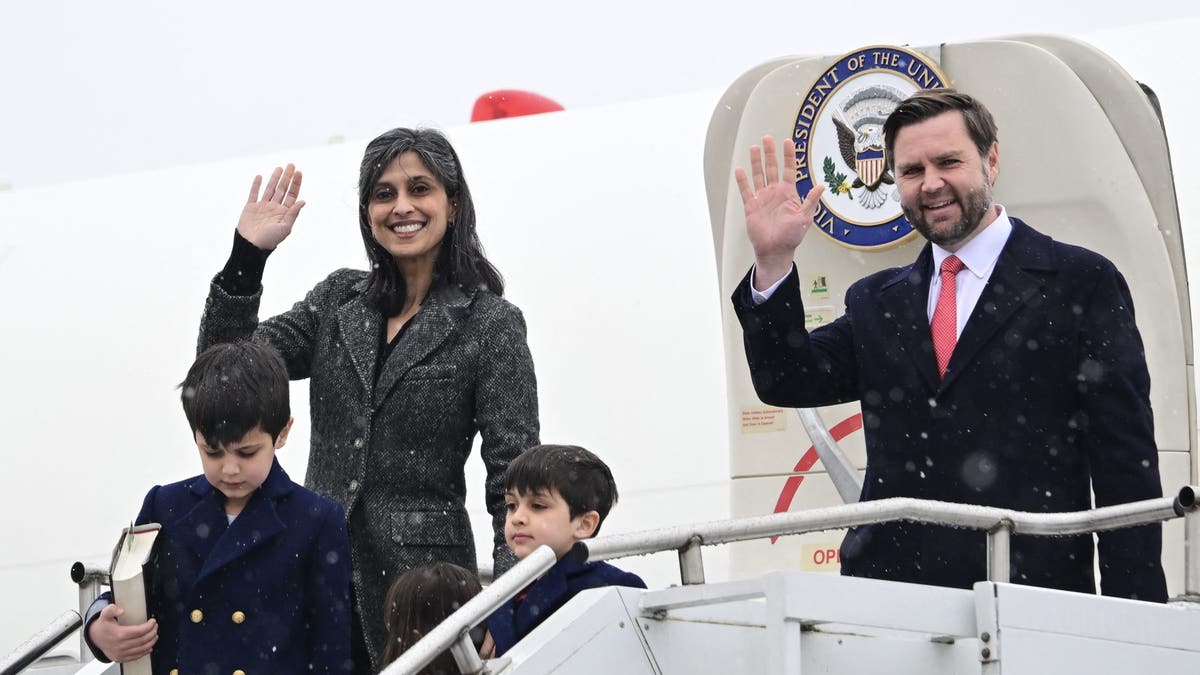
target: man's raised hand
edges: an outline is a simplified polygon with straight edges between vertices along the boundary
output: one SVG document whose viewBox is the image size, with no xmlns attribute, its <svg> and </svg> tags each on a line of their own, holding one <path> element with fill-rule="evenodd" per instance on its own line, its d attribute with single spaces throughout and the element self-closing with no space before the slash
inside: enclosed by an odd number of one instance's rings
<svg viewBox="0 0 1200 675">
<path fill-rule="evenodd" d="M 785 141 L 783 150 L 784 166 L 789 168 L 786 181 L 782 179 L 774 140 L 770 135 L 762 137 L 762 149 L 756 145 L 750 148 L 751 181 L 742 167 L 735 169 L 735 176 L 744 206 L 747 233 L 755 254 L 755 286 L 762 291 L 789 272 L 792 264 L 795 249 L 799 246 L 812 223 L 824 185 L 815 186 L 801 202 L 789 171 L 795 160 L 795 144 L 790 138 Z"/>
<path fill-rule="evenodd" d="M 276 167 L 264 186 L 262 176 L 255 176 L 248 199 L 238 222 L 237 230 L 244 238 L 261 250 L 273 250 L 288 236 L 305 202 L 298 199 L 303 175 L 291 163 L 285 168 Z M 261 187 L 262 193 L 261 200 L 258 195 Z"/>
</svg>

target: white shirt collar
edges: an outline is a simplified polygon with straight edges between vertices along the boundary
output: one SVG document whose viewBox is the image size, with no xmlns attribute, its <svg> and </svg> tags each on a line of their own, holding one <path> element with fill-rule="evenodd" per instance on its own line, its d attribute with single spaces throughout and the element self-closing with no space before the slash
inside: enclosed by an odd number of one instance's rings
<svg viewBox="0 0 1200 675">
<path fill-rule="evenodd" d="M 992 208 L 997 209 L 998 215 L 992 222 L 972 238 L 956 252 L 950 252 L 936 244 L 932 244 L 933 264 L 933 271 L 941 270 L 942 261 L 951 255 L 956 255 L 975 276 L 982 279 L 989 275 L 1006 243 L 1012 231 L 1012 223 L 1002 205 L 994 204 Z"/>
</svg>

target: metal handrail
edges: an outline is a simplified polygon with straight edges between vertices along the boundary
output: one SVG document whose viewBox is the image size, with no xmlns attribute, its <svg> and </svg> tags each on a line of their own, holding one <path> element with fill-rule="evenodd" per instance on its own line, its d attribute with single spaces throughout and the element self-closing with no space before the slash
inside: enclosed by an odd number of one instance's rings
<svg viewBox="0 0 1200 675">
<path fill-rule="evenodd" d="M 107 584 L 109 579 L 108 570 L 97 565 L 75 562 L 70 569 L 71 580 L 79 586 L 79 611 L 70 610 L 64 613 L 13 650 L 0 663 L 0 675 L 12 675 L 31 665 L 56 645 L 82 626 L 82 617 L 92 602 L 99 594 L 100 584 Z M 81 632 L 80 635 L 80 664 L 93 660 L 90 652 Z"/>
<path fill-rule="evenodd" d="M 1187 516 L 1185 587 L 1188 596 L 1200 596 L 1200 525 L 1195 522 L 1199 517 L 1200 486 L 1184 486 L 1178 495 L 1075 512 L 1055 513 L 1031 513 L 991 507 L 905 498 L 893 498 L 754 517 L 741 518 L 614 535 L 577 542 L 572 552 L 580 561 L 593 561 L 650 554 L 667 550 L 694 551 L 696 538 L 705 546 L 778 536 L 797 534 L 900 520 L 988 531 L 990 553 L 997 549 L 996 542 L 1013 534 L 1044 536 L 1062 536 L 1111 530 Z M 997 552 L 989 554 L 989 569 L 998 572 L 989 578 L 994 581 L 1008 581 L 1007 575 L 997 574 L 1007 568 L 1007 561 L 999 561 Z M 701 578 L 683 579 L 684 584 L 703 583 Z"/>
<path fill-rule="evenodd" d="M 816 509 L 679 526 L 614 535 L 576 542 L 570 554 L 582 563 L 675 550 L 679 553 L 682 583 L 704 584 L 702 546 L 713 545 L 901 520 L 987 531 L 989 580 L 1008 582 L 1009 535 L 1060 536 L 1104 531 L 1185 517 L 1185 599 L 1200 601 L 1200 486 L 1184 486 L 1177 495 L 1076 512 L 1033 513 L 990 507 L 905 498 L 892 498 Z M 379 675 L 412 675 L 452 645 L 461 672 L 470 675 L 483 675 L 490 671 L 470 650 L 467 632 L 554 564 L 554 553 L 544 545 L 463 606 L 390 665 Z M 529 565 L 536 556 L 540 562 Z M 472 653 L 460 659 L 463 651 Z"/>
<path fill-rule="evenodd" d="M 1006 521 L 1016 533 L 1049 536 L 1060 536 L 1122 527 L 1177 517 L 1174 498 L 1165 497 L 1078 512 L 1052 513 L 1032 513 L 982 506 L 908 498 L 892 498 L 761 516 L 739 518 L 619 534 L 576 542 L 577 555 L 593 561 L 650 554 L 685 547 L 694 535 L 699 536 L 707 546 L 770 537 L 804 533 L 900 520 L 990 531 Z"/>
<path fill-rule="evenodd" d="M 447 649 L 454 648 L 454 658 L 462 673 L 477 675 L 488 672 L 470 640 L 468 632 L 531 582 L 553 567 L 558 558 L 550 547 L 542 545 L 515 565 L 437 626 L 380 673 L 380 675 L 410 675 L 419 671 Z"/>
<path fill-rule="evenodd" d="M 14 675 L 33 663 L 83 624 L 79 612 L 71 610 L 64 613 L 16 648 L 0 662 L 0 675 Z"/>
<path fill-rule="evenodd" d="M 86 563 L 77 561 L 72 566 L 70 570 L 71 579 L 79 586 L 79 614 L 86 617 L 87 610 L 100 594 L 102 585 L 110 585 L 109 568 L 95 563 Z M 79 632 L 80 663 L 87 663 L 93 659 L 92 653 L 83 631 Z"/>
</svg>

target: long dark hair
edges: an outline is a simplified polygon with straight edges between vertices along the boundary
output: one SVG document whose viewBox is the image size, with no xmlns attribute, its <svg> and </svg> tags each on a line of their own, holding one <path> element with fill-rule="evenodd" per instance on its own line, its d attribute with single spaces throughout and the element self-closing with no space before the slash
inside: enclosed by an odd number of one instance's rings
<svg viewBox="0 0 1200 675">
<path fill-rule="evenodd" d="M 395 128 L 378 136 L 367 145 L 360 168 L 359 184 L 360 230 L 371 267 L 365 299 L 388 317 L 402 310 L 406 289 L 404 280 L 392 257 L 374 238 L 369 220 L 368 205 L 374 188 L 380 177 L 394 159 L 408 151 L 415 152 L 425 166 L 443 185 L 449 200 L 454 206 L 454 214 L 442 243 L 434 269 L 434 285 L 453 284 L 465 289 L 486 288 L 497 295 L 503 295 L 504 282 L 499 272 L 486 257 L 476 230 L 476 215 L 471 195 L 457 154 L 445 136 L 437 130 L 422 128 Z"/>
<path fill-rule="evenodd" d="M 383 609 L 388 634 L 382 664 L 390 664 L 456 610 L 481 591 L 481 587 L 476 575 L 461 567 L 445 561 L 405 572 L 395 580 L 388 591 Z M 459 673 L 453 658 L 447 651 L 431 663 L 422 673 Z"/>
</svg>

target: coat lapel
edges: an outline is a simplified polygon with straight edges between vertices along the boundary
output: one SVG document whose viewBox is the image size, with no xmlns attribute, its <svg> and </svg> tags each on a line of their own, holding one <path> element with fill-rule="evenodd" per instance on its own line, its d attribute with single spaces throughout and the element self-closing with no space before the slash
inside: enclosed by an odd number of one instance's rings
<svg viewBox="0 0 1200 675">
<path fill-rule="evenodd" d="M 497 656 L 501 656 L 515 645 L 521 637 L 528 634 L 533 626 L 555 608 L 556 604 L 568 591 L 567 577 L 569 569 L 577 569 L 581 566 L 568 555 L 561 559 L 541 577 L 530 584 L 525 590 L 526 596 L 518 602 L 515 598 L 508 599 L 487 620 L 488 628 L 497 647 Z"/>
<path fill-rule="evenodd" d="M 981 350 L 1009 320 L 1015 312 L 1039 293 L 1044 283 L 1043 278 L 1028 271 L 1054 271 L 1054 263 L 1048 238 L 1036 232 L 1014 217 L 1012 232 L 971 315 L 967 321 L 950 359 L 945 376 L 941 383 L 941 391 L 949 386 Z"/>
<path fill-rule="evenodd" d="M 545 618 L 568 593 L 567 577 L 570 571 L 581 566 L 568 555 L 559 560 L 546 574 L 532 585 L 527 596 L 516 609 L 514 621 L 516 635 L 527 635 L 533 626 Z"/>
<path fill-rule="evenodd" d="M 255 493 L 240 513 L 217 540 L 206 558 L 196 581 L 197 585 L 223 567 L 263 545 L 286 528 L 275 509 L 275 501 L 292 490 L 294 485 L 275 458 L 267 479 Z M 223 509 L 219 509 L 221 519 L 226 520 Z"/>
<path fill-rule="evenodd" d="M 228 524 L 223 508 L 222 497 L 202 476 L 198 476 L 189 487 L 189 491 L 197 501 L 194 505 L 174 526 L 174 532 L 186 547 L 198 561 L 205 561 L 213 550 L 217 542 L 224 534 Z"/>
<path fill-rule="evenodd" d="M 446 285 L 438 287 L 431 292 L 410 325 L 399 338 L 400 342 L 395 345 L 374 386 L 373 406 L 378 408 L 398 381 L 415 365 L 420 363 L 436 350 L 454 333 L 469 311 L 471 297 L 456 286 Z"/>
<path fill-rule="evenodd" d="M 896 275 L 882 286 L 878 302 L 881 313 L 892 325 L 892 332 L 897 337 L 891 347 L 907 352 L 920 376 L 931 392 L 937 390 L 939 381 L 929 325 L 927 305 L 929 288 L 929 277 L 932 264 L 932 251 L 930 245 L 926 244 L 914 264 L 898 271 Z"/>
<path fill-rule="evenodd" d="M 365 392 L 370 392 L 374 389 L 375 365 L 377 360 L 383 319 L 380 311 L 367 305 L 361 293 L 365 286 L 365 280 L 354 287 L 360 292 L 355 298 L 338 309 L 338 330 Z"/>
<path fill-rule="evenodd" d="M 488 630 L 491 634 L 497 648 L 497 656 L 501 656 L 516 643 L 515 614 L 515 600 L 511 598 L 506 601 L 488 618 L 487 623 Z"/>
</svg>

